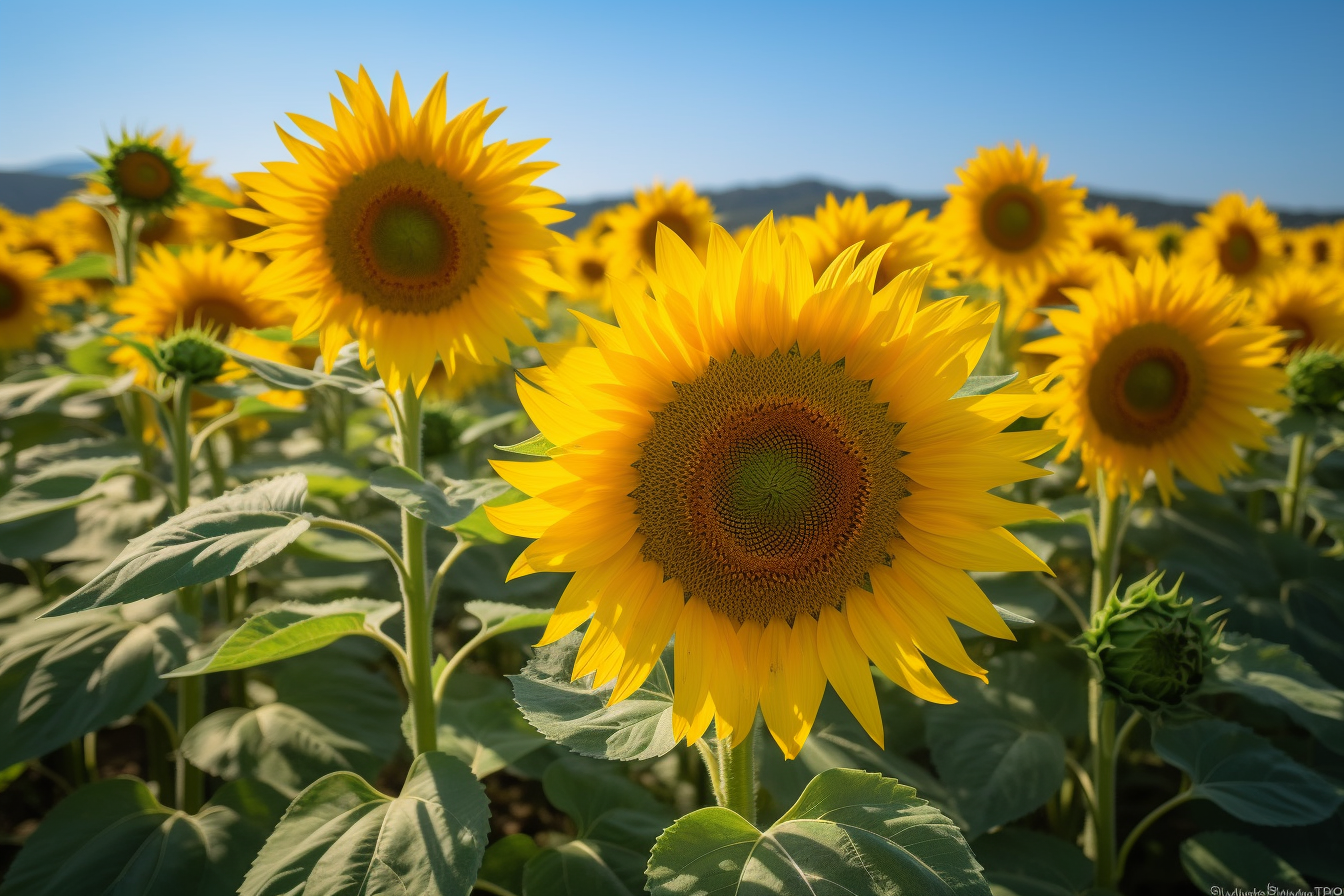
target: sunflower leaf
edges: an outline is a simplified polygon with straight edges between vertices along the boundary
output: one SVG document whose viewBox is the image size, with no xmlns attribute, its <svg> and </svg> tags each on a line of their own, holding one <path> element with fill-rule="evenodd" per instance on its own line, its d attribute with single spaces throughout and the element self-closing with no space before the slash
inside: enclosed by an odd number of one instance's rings
<svg viewBox="0 0 1344 896">
<path fill-rule="evenodd" d="M 1282 892 L 1309 892 L 1306 882 L 1294 868 L 1260 843 L 1246 836 L 1222 831 L 1211 831 L 1189 838 L 1180 845 L 1181 864 L 1191 882 L 1205 893 L 1231 892 L 1238 889 L 1249 892 L 1264 888 L 1268 884 L 1276 885 Z"/>
<path fill-rule="evenodd" d="M 52 280 L 95 279 L 118 280 L 115 258 L 105 253 L 88 252 L 80 255 L 71 261 L 52 269 L 45 274 L 43 279 Z"/>
<path fill-rule="evenodd" d="M 224 209 L 233 209 L 239 207 L 230 200 L 188 183 L 182 189 L 182 197 L 189 201 L 212 207 Z"/>
<path fill-rule="evenodd" d="M 1003 388 L 1015 380 L 1019 374 L 1015 372 L 1010 374 L 995 376 L 970 376 L 963 385 L 952 397 L 957 398 L 986 395 L 991 394 Z"/>
<path fill-rule="evenodd" d="M 558 447 L 543 435 L 539 433 L 521 442 L 507 446 L 499 445 L 494 446 L 497 450 L 521 455 L 542 457 L 553 456 L 557 453 L 562 453 Z"/>
<path fill-rule="evenodd" d="M 221 346 L 233 359 L 266 382 L 279 389 L 305 391 L 321 386 L 336 388 L 357 395 L 376 391 L 382 389 L 382 383 L 335 370 L 329 374 L 255 357 L 228 346 Z"/>
</svg>

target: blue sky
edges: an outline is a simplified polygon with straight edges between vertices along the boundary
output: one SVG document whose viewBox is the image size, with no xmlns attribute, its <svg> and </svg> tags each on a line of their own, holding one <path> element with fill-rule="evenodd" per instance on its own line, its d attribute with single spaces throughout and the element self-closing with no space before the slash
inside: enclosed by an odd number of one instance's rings
<svg viewBox="0 0 1344 896">
<path fill-rule="evenodd" d="M 440 72 L 449 71 L 449 102 L 454 111 L 484 96 L 509 108 L 491 134 L 512 139 L 552 137 L 540 156 L 562 164 L 542 182 L 573 198 L 619 193 L 658 177 L 717 187 L 817 176 L 852 186 L 885 186 L 911 194 L 937 194 L 977 146 L 1017 139 L 1050 153 L 1052 174 L 1075 173 L 1081 183 L 1118 192 L 1205 201 L 1236 188 L 1286 208 L 1344 208 L 1344 2 L 921 3 L 433 3 L 408 0 L 127 5 L 54 1 L 5 4 L 0 22 L 0 167 L 12 168 L 98 146 L 104 131 L 125 125 L 182 128 L 219 174 L 255 169 L 260 161 L 287 157 L 271 125 L 291 110 L 330 119 L 327 93 L 338 88 L 333 72 L 366 65 L 382 89 L 400 68 L 415 105 Z"/>
</svg>

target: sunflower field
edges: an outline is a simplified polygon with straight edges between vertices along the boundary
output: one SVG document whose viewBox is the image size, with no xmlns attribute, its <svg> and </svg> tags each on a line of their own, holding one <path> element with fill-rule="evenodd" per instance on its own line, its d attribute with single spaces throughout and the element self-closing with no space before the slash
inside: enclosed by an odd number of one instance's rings
<svg viewBox="0 0 1344 896">
<path fill-rule="evenodd" d="M 441 894 L 511 896 L 786 894 L 1038 896 L 1342 891 L 1344 872 L 1344 226 L 1286 230 L 1263 202 L 1230 192 L 1186 227 L 1145 228 L 1048 169 L 1035 147 L 981 148 L 957 170 L 938 214 L 854 196 L 729 232 L 690 184 L 656 185 L 563 235 L 564 198 L 541 185 L 543 140 L 504 140 L 485 101 L 451 113 L 445 78 L 413 109 L 399 78 L 381 92 L 364 71 L 341 77 L 330 123 L 296 115 L 282 136 L 291 157 L 227 182 L 211 175 L 182 135 L 115 133 L 74 196 L 37 215 L 0 214 L 0 896 Z"/>
</svg>

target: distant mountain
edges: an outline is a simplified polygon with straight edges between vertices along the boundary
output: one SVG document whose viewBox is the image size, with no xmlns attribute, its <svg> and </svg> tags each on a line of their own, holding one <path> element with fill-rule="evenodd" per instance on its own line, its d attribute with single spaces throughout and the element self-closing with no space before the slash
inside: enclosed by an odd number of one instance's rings
<svg viewBox="0 0 1344 896">
<path fill-rule="evenodd" d="M 96 164 L 87 156 L 72 156 L 53 159 L 41 164 L 24 168 L 22 173 L 39 174 L 60 177 L 66 177 L 83 174 L 94 170 Z"/>
<path fill-rule="evenodd" d="M 79 182 L 67 176 L 56 176 L 25 172 L 0 172 L 0 206 L 21 214 L 30 215 L 38 211 L 55 205 L 63 198 L 79 188 Z"/>
<path fill-rule="evenodd" d="M 832 192 L 841 200 L 864 191 L 871 206 L 906 198 L 911 201 L 912 212 L 928 208 L 935 215 L 943 202 L 943 197 L 899 196 L 883 188 L 857 190 L 813 180 L 801 180 L 787 184 L 737 188 L 704 192 L 714 204 L 720 223 L 730 231 L 742 226 L 756 224 L 771 210 L 778 217 L 789 215 L 809 215 L 824 202 L 828 192 Z M 1204 210 L 1204 206 L 1090 191 L 1086 202 L 1090 209 L 1106 204 L 1115 204 L 1121 212 L 1134 215 L 1140 226 L 1149 227 L 1172 220 L 1193 227 L 1195 213 Z M 587 223 L 596 212 L 622 202 L 630 201 L 630 196 L 619 196 L 569 204 L 565 207 L 575 213 L 574 218 L 555 226 L 571 236 Z M 1344 218 L 1344 210 L 1332 213 L 1298 212 L 1279 210 L 1281 226 L 1297 228 Z"/>
</svg>

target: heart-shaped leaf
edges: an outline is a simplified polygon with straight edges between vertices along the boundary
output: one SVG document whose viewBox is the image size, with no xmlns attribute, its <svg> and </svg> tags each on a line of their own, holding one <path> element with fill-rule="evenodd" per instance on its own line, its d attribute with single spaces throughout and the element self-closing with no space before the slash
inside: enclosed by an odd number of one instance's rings
<svg viewBox="0 0 1344 896">
<path fill-rule="evenodd" d="M 1183 841 L 1180 850 L 1181 863 L 1190 880 L 1203 893 L 1262 892 L 1271 884 L 1284 892 L 1311 892 L 1301 874 L 1284 860 L 1256 841 L 1243 835 L 1220 831 L 1209 831 Z"/>
</svg>

